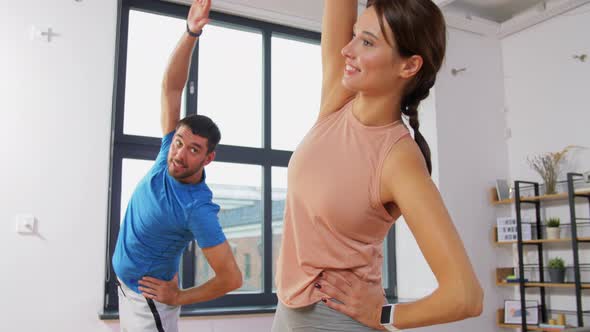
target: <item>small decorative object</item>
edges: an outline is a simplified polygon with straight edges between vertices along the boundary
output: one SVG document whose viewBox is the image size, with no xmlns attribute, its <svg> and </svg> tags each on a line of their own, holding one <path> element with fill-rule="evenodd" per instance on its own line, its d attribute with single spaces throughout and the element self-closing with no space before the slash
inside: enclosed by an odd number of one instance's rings
<svg viewBox="0 0 590 332">
<path fill-rule="evenodd" d="M 517 240 L 517 223 L 516 218 L 512 217 L 498 217 L 497 220 L 497 232 L 498 242 L 508 242 Z M 531 240 L 532 235 L 531 228 L 531 223 L 521 223 L 522 231 L 522 241 Z"/>
<path fill-rule="evenodd" d="M 539 173 L 545 184 L 545 194 L 547 195 L 556 194 L 556 185 L 559 174 L 559 169 L 561 161 L 565 158 L 567 152 L 575 148 L 583 148 L 578 146 L 570 145 L 559 152 L 554 153 L 552 152 L 540 154 L 532 157 L 528 157 L 527 160 L 529 164 L 535 171 Z"/>
<path fill-rule="evenodd" d="M 565 279 L 565 264 L 563 259 L 559 257 L 556 257 L 549 260 L 548 267 L 550 279 L 552 283 L 564 283 Z"/>
<path fill-rule="evenodd" d="M 583 177 L 582 181 L 579 182 L 576 187 L 576 192 L 581 191 L 586 191 L 590 190 L 590 171 L 587 171 L 583 173 Z"/>
<path fill-rule="evenodd" d="M 519 279 L 516 275 L 509 275 L 505 277 L 504 282 L 509 283 L 529 282 L 528 278 Z"/>
<path fill-rule="evenodd" d="M 504 322 L 507 324 L 521 324 L 522 320 L 521 302 L 518 300 L 506 300 L 504 306 Z M 525 301 L 526 312 L 525 313 L 526 317 L 526 321 L 528 325 L 536 325 L 539 323 L 538 318 L 538 301 Z"/>
<path fill-rule="evenodd" d="M 558 325 L 562 325 L 565 326 L 566 324 L 566 319 L 565 314 L 561 313 L 560 312 L 557 316 L 556 322 Z"/>
<path fill-rule="evenodd" d="M 554 218 L 549 218 L 546 224 L 547 228 L 546 227 L 547 235 L 547 239 L 559 239 L 560 237 L 560 218 L 558 218 L 552 217 Z"/>
<path fill-rule="evenodd" d="M 467 68 L 452 68 L 451 73 L 453 76 L 457 76 L 458 74 L 467 70 Z"/>
</svg>

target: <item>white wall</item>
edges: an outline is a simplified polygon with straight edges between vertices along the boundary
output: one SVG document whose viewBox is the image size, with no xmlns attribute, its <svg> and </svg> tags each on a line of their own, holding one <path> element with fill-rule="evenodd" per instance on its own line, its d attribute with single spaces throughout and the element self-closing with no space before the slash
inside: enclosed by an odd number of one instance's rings
<svg viewBox="0 0 590 332">
<path fill-rule="evenodd" d="M 106 224 L 110 128 L 115 36 L 115 1 L 36 1 L 3 1 L 0 10 L 1 21 L 0 38 L 3 42 L 0 64 L 3 77 L 0 81 L 3 126 L 1 132 L 3 161 L 0 167 L 0 226 L 0 244 L 3 259 L 0 292 L 4 297 L 1 308 L 5 331 L 107 331 L 107 326 L 96 318 L 102 302 Z M 16 235 L 14 218 L 17 213 L 29 213 L 37 216 L 40 236 Z M 45 29 L 50 26 L 61 35 L 50 42 L 29 40 L 29 31 L 33 24 Z"/>
<path fill-rule="evenodd" d="M 110 139 L 116 27 L 116 0 L 84 1 L 31 0 L 27 1 L 0 2 L 0 38 L 4 45 L 0 56 L 2 119 L 0 138 L 4 143 L 2 149 L 3 161 L 0 167 L 0 247 L 3 253 L 0 278 L 1 310 L 3 331 L 118 331 L 117 322 L 105 322 L 98 319 L 103 300 Z M 257 332 L 268 330 L 272 319 L 271 315 L 182 319 L 181 330 L 218 331 L 236 330 Z M 38 220 L 39 236 L 24 236 L 16 234 L 14 217 L 21 213 L 34 214 Z M 60 36 L 50 42 L 29 39 L 31 24 L 44 29 L 51 26 Z"/>
<path fill-rule="evenodd" d="M 527 156 L 544 152 L 557 152 L 571 144 L 590 147 L 590 137 L 588 131 L 590 120 L 590 58 L 583 62 L 573 59 L 573 55 L 585 53 L 590 57 L 590 40 L 587 34 L 590 29 L 590 5 L 586 5 L 504 39 L 502 43 L 505 81 L 507 120 L 513 136 L 508 141 L 508 147 L 510 166 L 510 175 L 512 179 L 541 180 L 535 172 L 531 170 L 526 161 Z M 590 150 L 574 152 L 568 166 L 563 170 L 590 171 Z"/>
<path fill-rule="evenodd" d="M 505 124 L 502 111 L 503 103 L 502 67 L 499 41 L 454 29 L 449 29 L 446 61 L 439 74 L 436 89 L 436 117 L 438 144 L 439 178 L 439 188 L 456 227 L 463 241 L 485 293 L 483 314 L 479 317 L 452 324 L 421 329 L 425 331 L 495 331 L 495 309 L 501 306 L 502 299 L 497 293 L 493 276 L 493 272 L 496 265 L 496 254 L 492 249 L 490 237 L 490 225 L 495 219 L 495 212 L 489 203 L 488 188 L 492 186 L 495 178 L 507 175 L 507 148 L 503 137 Z M 450 73 L 453 68 L 466 70 L 454 76 Z"/>
<path fill-rule="evenodd" d="M 502 40 L 502 57 L 505 71 L 506 119 L 513 136 L 508 140 L 509 168 L 509 177 L 513 180 L 543 181 L 526 163 L 527 156 L 548 152 L 558 152 L 568 145 L 579 145 L 590 147 L 589 122 L 590 124 L 590 61 L 582 62 L 574 59 L 573 55 L 584 53 L 590 55 L 590 40 L 586 34 L 590 29 L 590 4 L 563 14 Z M 565 172 L 570 171 L 582 172 L 590 170 L 590 150 L 577 150 L 570 154 L 560 179 L 565 179 Z M 560 216 L 562 223 L 569 223 L 570 217 L 567 202 L 543 203 L 542 218 Z M 560 292 L 548 291 L 551 308 L 575 310 L 573 291 Z M 568 245 L 551 247 L 545 251 L 545 262 L 552 257 L 559 256 L 565 259 L 567 266 L 572 264 L 572 254 Z M 579 203 L 577 209 L 578 216 L 588 217 L 588 203 Z M 582 246 L 580 253 L 581 262 L 587 262 L 590 254 L 587 246 Z M 590 296 L 583 294 L 583 308 L 587 308 L 590 303 Z M 583 236 L 590 235 L 589 227 L 578 227 Z M 536 262 L 534 254 L 525 256 L 525 262 Z M 562 236 L 569 237 L 570 228 L 562 228 Z M 575 318 L 569 314 L 567 318 L 569 323 L 576 323 Z M 589 273 L 582 271 L 582 279 L 587 281 Z"/>
</svg>

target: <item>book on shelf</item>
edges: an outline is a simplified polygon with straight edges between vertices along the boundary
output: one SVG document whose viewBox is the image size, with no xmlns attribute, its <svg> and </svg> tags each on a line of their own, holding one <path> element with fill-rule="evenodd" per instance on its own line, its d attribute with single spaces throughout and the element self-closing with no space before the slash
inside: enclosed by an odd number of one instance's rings
<svg viewBox="0 0 590 332">
<path fill-rule="evenodd" d="M 521 280 L 521 279 L 517 278 L 506 278 L 503 280 L 507 283 L 519 283 Z M 525 283 L 529 281 L 528 278 L 523 278 L 525 279 L 522 279 L 522 282 L 526 282 Z"/>
<path fill-rule="evenodd" d="M 555 331 L 565 330 L 566 326 L 564 325 L 548 324 L 544 323 L 540 323 L 538 328 L 551 329 Z"/>
</svg>

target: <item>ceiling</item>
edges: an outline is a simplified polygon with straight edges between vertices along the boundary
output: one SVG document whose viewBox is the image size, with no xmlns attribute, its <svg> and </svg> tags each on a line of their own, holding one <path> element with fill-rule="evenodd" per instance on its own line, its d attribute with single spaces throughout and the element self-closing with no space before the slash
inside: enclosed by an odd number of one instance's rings
<svg viewBox="0 0 590 332">
<path fill-rule="evenodd" d="M 457 0 L 451 2 L 444 6 L 445 12 L 452 12 L 475 16 L 498 23 L 502 23 L 511 19 L 526 11 L 536 7 L 540 10 L 545 1 L 541 0 Z"/>
<path fill-rule="evenodd" d="M 590 0 L 432 0 L 443 9 L 448 26 L 492 37 L 503 38 L 523 30 L 566 12 L 590 3 Z"/>
<path fill-rule="evenodd" d="M 447 25 L 454 28 L 493 38 L 501 39 L 584 5 L 590 4 L 590 0 L 431 0 L 441 8 L 444 13 Z M 213 0 L 213 9 L 216 10 L 297 27 L 301 27 L 316 31 L 321 31 L 321 17 L 323 1 L 309 0 Z M 190 5 L 194 0 L 160 0 L 162 1 L 175 2 Z M 358 0 L 360 7 L 364 7 L 366 0 Z"/>
</svg>

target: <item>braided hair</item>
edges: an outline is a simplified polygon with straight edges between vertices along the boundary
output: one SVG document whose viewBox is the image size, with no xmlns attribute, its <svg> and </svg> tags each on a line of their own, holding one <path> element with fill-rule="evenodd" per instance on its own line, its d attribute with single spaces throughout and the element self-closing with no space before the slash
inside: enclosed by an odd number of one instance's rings
<svg viewBox="0 0 590 332">
<path fill-rule="evenodd" d="M 418 114 L 418 109 L 420 102 L 428 97 L 431 89 L 435 83 L 437 73 L 442 65 L 446 48 L 446 27 L 443 15 L 438 6 L 430 0 L 369 0 L 366 7 L 374 7 L 378 16 L 382 32 L 386 36 L 385 21 L 393 33 L 396 51 L 403 57 L 409 58 L 414 55 L 422 56 L 423 64 L 419 71 L 405 89 L 401 104 L 401 111 L 408 119 L 410 125 L 414 131 L 414 137 L 424 157 L 429 173 L 432 173 L 432 166 L 430 149 L 424 137 L 419 130 L 420 125 Z"/>
</svg>

